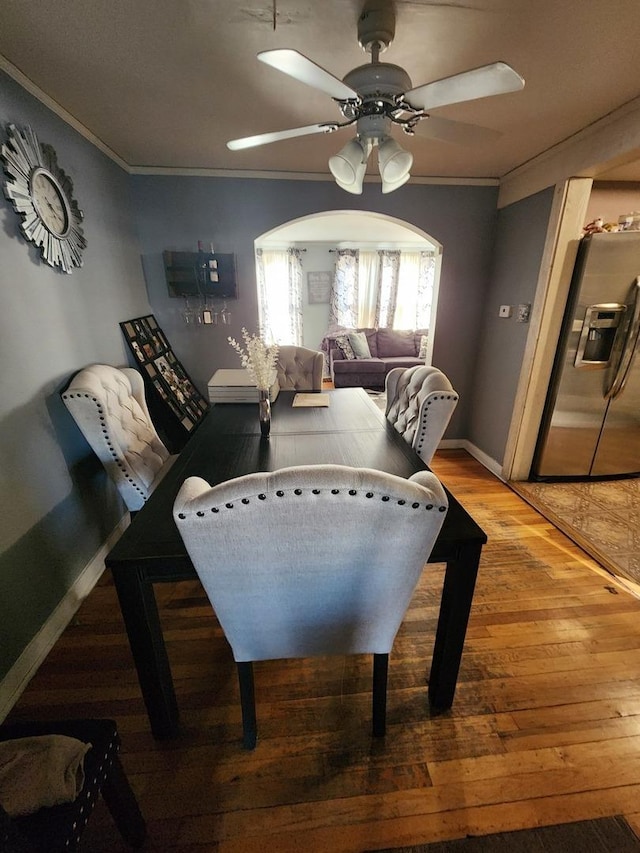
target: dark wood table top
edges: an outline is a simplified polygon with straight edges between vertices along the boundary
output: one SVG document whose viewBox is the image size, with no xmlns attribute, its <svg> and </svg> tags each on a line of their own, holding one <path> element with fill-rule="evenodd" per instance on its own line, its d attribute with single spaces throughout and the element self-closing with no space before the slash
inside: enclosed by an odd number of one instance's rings
<svg viewBox="0 0 640 853">
<path fill-rule="evenodd" d="M 114 570 L 136 565 L 144 568 L 146 578 L 162 580 L 194 576 L 194 571 L 172 517 L 172 509 L 178 490 L 188 476 L 200 476 L 212 485 L 249 473 L 299 465 L 328 463 L 373 468 L 407 478 L 427 467 L 387 421 L 383 414 L 362 389 L 339 389 L 330 391 L 330 406 L 317 408 L 291 407 L 295 392 L 281 391 L 272 408 L 271 436 L 266 440 L 260 436 L 257 404 L 217 404 L 211 409 L 162 482 L 108 555 L 105 563 Z M 430 560 L 438 563 L 450 559 L 452 549 L 462 544 L 484 544 L 486 535 L 452 494 L 448 492 L 449 510 Z"/>
<path fill-rule="evenodd" d="M 362 389 L 331 390 L 329 408 L 292 408 L 294 392 L 281 392 L 272 409 L 272 430 L 269 439 L 261 438 L 257 404 L 218 404 L 209 412 L 153 494 L 104 561 L 112 571 L 152 731 L 156 737 L 175 737 L 179 731 L 179 710 L 154 592 L 154 583 L 197 578 L 173 519 L 172 510 L 178 490 L 188 476 L 200 476 L 213 485 L 248 473 L 274 470 L 293 465 L 328 463 L 373 468 L 407 478 L 426 467 L 415 452 L 408 446 Z M 431 713 L 441 713 L 452 706 L 485 534 L 452 494 L 448 493 L 449 509 L 428 562 L 446 564 L 430 672 L 428 694 Z"/>
</svg>

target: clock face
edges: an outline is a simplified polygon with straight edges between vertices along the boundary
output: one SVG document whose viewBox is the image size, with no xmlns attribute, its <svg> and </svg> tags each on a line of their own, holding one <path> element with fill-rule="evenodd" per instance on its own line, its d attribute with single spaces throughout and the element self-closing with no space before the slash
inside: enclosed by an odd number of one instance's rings
<svg viewBox="0 0 640 853">
<path fill-rule="evenodd" d="M 69 232 L 69 206 L 55 177 L 45 169 L 38 167 L 33 172 L 30 180 L 32 201 L 43 223 L 54 236 L 63 237 Z"/>
<path fill-rule="evenodd" d="M 86 243 L 82 227 L 83 214 L 74 198 L 72 181 L 58 165 L 56 153 L 50 145 L 40 144 L 34 131 L 28 126 L 22 129 L 8 125 L 8 142 L 1 147 L 0 154 L 8 178 L 4 185 L 4 192 L 7 199 L 13 202 L 14 209 L 21 218 L 21 230 L 25 238 L 40 248 L 42 259 L 51 266 L 60 268 L 64 273 L 71 273 L 74 268 L 82 267 L 82 256 Z"/>
</svg>

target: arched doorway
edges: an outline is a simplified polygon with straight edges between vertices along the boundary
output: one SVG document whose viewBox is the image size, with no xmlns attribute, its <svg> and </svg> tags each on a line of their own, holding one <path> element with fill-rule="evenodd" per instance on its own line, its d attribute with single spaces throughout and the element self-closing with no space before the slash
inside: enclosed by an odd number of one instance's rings
<svg viewBox="0 0 640 853">
<path fill-rule="evenodd" d="M 303 269 L 302 307 L 303 313 L 304 345 L 317 349 L 328 325 L 329 309 L 328 299 L 321 285 L 333 279 L 336 249 L 355 248 L 365 251 L 389 250 L 433 252 L 435 259 L 429 330 L 429 341 L 427 357 L 430 362 L 434 341 L 442 247 L 439 242 L 412 224 L 390 216 L 368 211 L 338 210 L 309 215 L 284 223 L 255 239 L 255 250 L 280 250 L 297 249 L 301 254 Z"/>
</svg>

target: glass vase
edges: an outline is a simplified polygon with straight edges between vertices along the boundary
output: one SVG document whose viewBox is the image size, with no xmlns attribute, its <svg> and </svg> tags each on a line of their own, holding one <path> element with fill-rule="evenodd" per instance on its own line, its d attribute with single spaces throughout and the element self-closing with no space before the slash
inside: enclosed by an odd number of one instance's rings
<svg viewBox="0 0 640 853">
<path fill-rule="evenodd" d="M 261 433 L 262 437 L 268 438 L 270 433 L 271 419 L 271 405 L 268 390 L 258 389 L 259 399 L 259 416 Z"/>
</svg>

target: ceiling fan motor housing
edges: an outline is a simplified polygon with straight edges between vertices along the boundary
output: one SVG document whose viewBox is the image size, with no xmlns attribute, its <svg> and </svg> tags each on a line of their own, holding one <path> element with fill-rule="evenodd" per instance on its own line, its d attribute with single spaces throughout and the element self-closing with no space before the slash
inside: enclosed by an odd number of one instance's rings
<svg viewBox="0 0 640 853">
<path fill-rule="evenodd" d="M 345 84 L 356 90 L 364 102 L 378 97 L 384 100 L 393 101 L 395 96 L 404 93 L 412 88 L 411 79 L 403 68 L 389 63 L 373 63 L 366 65 L 360 66 L 347 73 L 343 80 Z"/>
<path fill-rule="evenodd" d="M 361 46 L 366 52 L 371 52 L 374 47 L 380 52 L 384 51 L 392 41 L 395 34 L 395 16 L 392 4 L 383 0 L 368 0 L 358 20 L 358 39 Z"/>
</svg>

